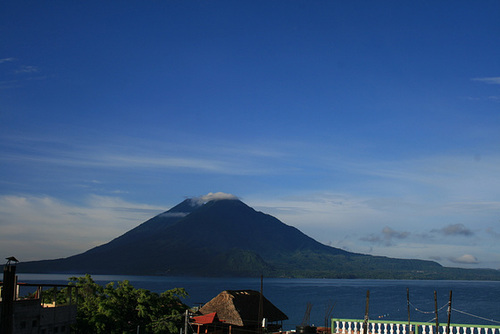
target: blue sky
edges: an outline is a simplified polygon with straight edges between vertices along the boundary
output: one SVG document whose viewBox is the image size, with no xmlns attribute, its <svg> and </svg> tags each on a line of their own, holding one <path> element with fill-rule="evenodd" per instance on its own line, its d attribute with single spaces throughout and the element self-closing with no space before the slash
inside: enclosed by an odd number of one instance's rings
<svg viewBox="0 0 500 334">
<path fill-rule="evenodd" d="M 496 1 L 289 1 L 3 1 L 0 10 L 0 254 L 26 260 L 67 257 L 108 241 L 187 198 L 220 192 L 235 195 L 256 209 L 271 214 L 325 244 L 360 253 L 407 258 L 432 259 L 446 266 L 500 268 L 500 37 L 500 2 Z"/>
</svg>

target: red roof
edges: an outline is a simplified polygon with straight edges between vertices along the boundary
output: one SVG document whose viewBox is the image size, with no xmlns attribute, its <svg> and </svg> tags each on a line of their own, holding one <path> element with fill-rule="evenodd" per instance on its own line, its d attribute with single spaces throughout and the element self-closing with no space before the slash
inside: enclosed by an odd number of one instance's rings
<svg viewBox="0 0 500 334">
<path fill-rule="evenodd" d="M 209 313 L 204 315 L 198 316 L 193 317 L 193 322 L 199 324 L 205 325 L 206 324 L 210 324 L 215 322 L 218 321 L 216 312 L 212 312 L 214 313 Z"/>
</svg>

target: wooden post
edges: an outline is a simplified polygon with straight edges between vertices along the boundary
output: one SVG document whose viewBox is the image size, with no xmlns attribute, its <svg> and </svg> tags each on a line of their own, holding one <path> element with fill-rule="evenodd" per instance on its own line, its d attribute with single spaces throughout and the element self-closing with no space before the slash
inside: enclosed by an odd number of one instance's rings
<svg viewBox="0 0 500 334">
<path fill-rule="evenodd" d="M 435 334 L 439 334 L 439 327 L 438 314 L 437 297 L 437 293 L 438 292 L 434 291 L 435 310 L 435 318 L 436 322 L 435 329 Z"/>
<path fill-rule="evenodd" d="M 408 324 L 410 327 L 410 307 L 409 292 L 409 288 L 407 288 L 407 304 L 408 320 Z"/>
<path fill-rule="evenodd" d="M 452 294 L 452 290 L 450 290 L 449 297 L 448 308 L 447 312 L 448 314 L 447 325 L 446 334 L 449 334 L 450 332 L 450 328 L 451 312 Z"/>
<path fill-rule="evenodd" d="M 410 301 L 409 292 L 409 288 L 407 288 L 407 303 L 408 321 L 408 328 L 409 334 L 413 334 L 413 332 L 411 328 L 410 309 Z"/>
<path fill-rule="evenodd" d="M 364 334 L 368 334 L 368 323 L 369 315 L 368 317 L 369 311 L 369 302 L 370 292 L 371 291 L 367 290 L 366 301 L 365 311 L 365 315 L 363 325 L 363 332 Z"/>
<path fill-rule="evenodd" d="M 262 333 L 262 329 L 263 313 L 263 275 L 261 274 L 260 290 L 259 303 L 258 316 L 257 325 L 258 329 L 258 333 Z"/>
</svg>

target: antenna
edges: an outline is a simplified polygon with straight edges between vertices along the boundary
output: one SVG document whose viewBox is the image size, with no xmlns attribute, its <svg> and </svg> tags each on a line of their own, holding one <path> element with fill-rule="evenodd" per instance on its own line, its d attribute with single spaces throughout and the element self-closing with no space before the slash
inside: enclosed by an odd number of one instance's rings
<svg viewBox="0 0 500 334">
<path fill-rule="evenodd" d="M 325 328 L 329 327 L 329 319 L 332 312 L 336 304 L 337 303 L 333 303 L 333 305 L 330 301 L 330 303 L 327 307 L 325 314 Z"/>
<path fill-rule="evenodd" d="M 313 305 L 309 302 L 307 304 L 306 311 L 304 315 L 303 320 L 301 324 L 301 326 L 305 326 L 309 323 L 310 319 L 310 315 L 311 311 Z"/>
</svg>

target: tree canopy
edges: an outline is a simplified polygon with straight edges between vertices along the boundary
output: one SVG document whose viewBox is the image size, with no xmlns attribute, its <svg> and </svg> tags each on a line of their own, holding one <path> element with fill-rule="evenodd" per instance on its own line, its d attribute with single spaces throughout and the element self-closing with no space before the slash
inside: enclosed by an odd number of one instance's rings
<svg viewBox="0 0 500 334">
<path fill-rule="evenodd" d="M 77 288 L 71 288 L 72 299 L 77 302 L 77 322 L 75 328 L 76 333 L 110 333 L 114 334 L 129 333 L 136 333 L 139 326 L 139 333 L 178 333 L 183 321 L 184 312 L 188 307 L 180 300 L 188 295 L 182 287 L 168 290 L 160 294 L 144 289 L 136 289 L 126 280 L 117 283 L 111 282 L 104 286 L 97 284 L 92 278 L 90 274 L 81 277 L 71 277 L 69 284 Z M 44 301 L 53 301 L 56 297 L 58 303 L 69 294 L 67 288 L 62 290 L 56 295 L 50 289 L 44 292 Z"/>
</svg>

